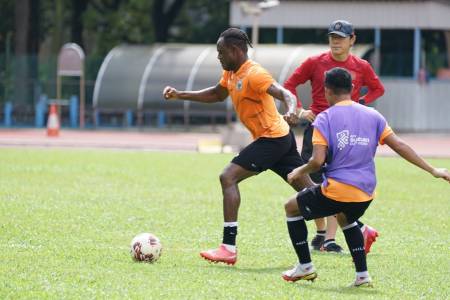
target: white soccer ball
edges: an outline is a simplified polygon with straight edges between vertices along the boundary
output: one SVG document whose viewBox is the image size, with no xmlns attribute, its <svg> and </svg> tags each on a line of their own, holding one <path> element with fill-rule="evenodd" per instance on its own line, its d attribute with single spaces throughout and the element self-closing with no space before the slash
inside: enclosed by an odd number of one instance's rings
<svg viewBox="0 0 450 300">
<path fill-rule="evenodd" d="M 159 238 L 154 235 L 150 233 L 142 233 L 133 238 L 131 242 L 131 249 L 130 253 L 134 260 L 148 262 L 152 263 L 158 260 L 161 256 L 162 246 Z"/>
</svg>

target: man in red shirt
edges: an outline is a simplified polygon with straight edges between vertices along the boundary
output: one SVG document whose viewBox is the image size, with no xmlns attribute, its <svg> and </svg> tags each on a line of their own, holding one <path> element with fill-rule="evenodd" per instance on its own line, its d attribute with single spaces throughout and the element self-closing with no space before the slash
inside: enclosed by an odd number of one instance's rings
<svg viewBox="0 0 450 300">
<path fill-rule="evenodd" d="M 336 67 L 341 67 L 346 69 L 351 73 L 353 88 L 351 95 L 351 99 L 362 104 L 369 104 L 384 94 L 384 87 L 368 62 L 351 54 L 350 49 L 354 45 L 356 38 L 352 24 L 347 21 L 341 20 L 337 20 L 330 24 L 328 31 L 330 51 L 314 56 L 310 57 L 298 67 L 290 77 L 284 82 L 284 87 L 296 95 L 296 86 L 306 83 L 309 79 L 312 87 L 312 103 L 309 109 L 303 109 L 300 99 L 297 97 L 298 101 L 297 118 L 291 122 L 298 122 L 301 118 L 308 121 L 304 134 L 301 156 L 305 162 L 308 162 L 312 155 L 312 138 L 313 128 L 311 124 L 314 120 L 317 114 L 327 109 L 329 105 L 325 97 L 324 90 L 324 80 L 325 72 Z M 311 246 L 316 250 L 335 252 L 341 252 L 343 248 L 335 243 L 335 238 L 337 227 L 336 217 L 332 216 L 325 219 L 316 219 L 317 234 L 312 241 Z M 371 227 L 358 222 L 363 233 L 365 241 L 365 249 L 367 254 L 370 250 L 371 245 L 378 235 L 377 231 Z M 322 182 L 322 173 L 318 172 L 311 175 L 311 178 L 318 183 Z M 365 95 L 361 96 L 361 88 L 364 86 L 368 87 L 368 91 Z"/>
</svg>

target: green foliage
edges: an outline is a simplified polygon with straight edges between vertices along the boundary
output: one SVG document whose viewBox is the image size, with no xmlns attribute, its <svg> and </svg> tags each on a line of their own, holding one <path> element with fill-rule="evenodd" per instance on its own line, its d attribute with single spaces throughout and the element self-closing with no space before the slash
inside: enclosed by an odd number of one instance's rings
<svg viewBox="0 0 450 300">
<path fill-rule="evenodd" d="M 434 77 L 441 68 L 447 68 L 450 66 L 448 60 L 448 56 L 446 52 L 448 46 L 450 50 L 450 45 L 446 45 L 445 36 L 444 31 L 430 30 L 423 30 L 422 33 L 423 42 L 422 43 L 423 53 L 426 57 L 425 61 L 426 65 L 424 66 L 429 74 Z"/>
<path fill-rule="evenodd" d="M 96 0 L 89 3 L 86 11 L 83 17 L 83 22 L 90 38 L 86 41 L 94 54 L 95 53 L 104 55 L 115 46 L 122 43 L 141 44 L 147 44 L 154 41 L 154 35 L 150 17 L 151 13 L 152 1 L 144 0 L 119 1 L 117 6 L 110 6 L 102 4 L 110 1 L 100 1 Z"/>
<path fill-rule="evenodd" d="M 12 94 L 12 88 L 13 84 L 12 77 L 12 70 L 11 66 L 12 64 L 11 59 L 9 56 L 5 55 L 0 55 L 0 103 L 2 103 L 11 100 L 10 98 Z"/>
<path fill-rule="evenodd" d="M 182 10 L 173 27 L 171 41 L 176 42 L 199 43 L 216 43 L 219 35 L 223 31 L 229 26 L 229 0 L 208 1 L 202 0 L 189 0 L 185 5 L 184 9 Z"/>
<path fill-rule="evenodd" d="M 354 272 L 350 255 L 333 255 L 314 252 L 312 256 L 320 277 L 312 284 L 303 282 L 292 284 L 282 281 L 280 273 L 296 261 L 286 230 L 283 203 L 294 192 L 273 173 L 268 172 L 240 183 L 242 199 L 238 240 L 239 260 L 235 267 L 210 264 L 199 258 L 198 251 L 217 246 L 221 239 L 222 207 L 218 174 L 232 157 L 228 155 L 100 151 L 1 149 L 0 182 L 0 299 L 70 298 L 87 299 L 93 298 L 198 299 L 423 299 L 443 299 L 448 297 L 450 290 L 446 279 L 449 275 L 448 239 L 449 186 L 399 159 L 385 158 L 377 160 L 379 181 L 378 196 L 362 220 L 377 228 L 381 234 L 368 258 L 368 265 L 376 287 L 372 289 L 350 289 L 345 287 L 353 280 Z M 134 235 L 146 230 L 159 236 L 164 246 L 162 258 L 154 265 L 132 262 L 129 253 L 129 244 Z M 450 160 L 432 160 L 433 164 L 450 168 Z M 339 243 L 346 244 L 340 231 L 337 238 Z M 309 221 L 310 238 L 315 227 Z"/>
<path fill-rule="evenodd" d="M 87 89 L 92 86 L 103 59 L 112 48 L 123 43 L 134 44 L 151 44 L 155 42 L 155 29 L 152 20 L 153 0 L 62 0 L 58 1 L 48 0 L 40 0 L 36 3 L 28 1 L 28 7 L 32 4 L 39 5 L 38 11 L 34 13 L 37 17 L 29 24 L 30 28 L 38 28 L 39 53 L 30 54 L 25 58 L 26 62 L 23 67 L 30 71 L 24 73 L 28 77 L 16 81 L 30 83 L 23 89 L 27 89 L 29 104 L 33 103 L 32 88 L 37 82 L 42 92 L 54 98 L 56 89 L 56 62 L 58 54 L 62 45 L 79 38 L 86 55 L 85 65 L 87 84 Z M 192 0 L 185 2 L 172 27 L 169 31 L 169 41 L 174 42 L 203 43 L 215 43 L 219 33 L 227 27 L 228 22 L 229 0 L 214 1 L 200 0 Z M 17 60 L 14 54 L 15 16 L 15 2 L 11 0 L 3 0 L 1 9 L 4 13 L 0 19 L 0 103 L 11 98 L 13 93 L 16 68 L 14 64 Z M 164 5 L 171 5 L 172 1 L 166 0 Z M 35 40 L 34 36 L 28 36 L 28 41 Z M 88 89 L 87 94 L 90 98 L 92 93 Z M 26 30 L 30 35 L 32 30 Z M 9 55 L 5 54 L 10 51 Z"/>
<path fill-rule="evenodd" d="M 7 36 L 13 32 L 15 23 L 14 15 L 15 1 L 13 0 L 1 0 L 1 12 L 2 12 L 0 20 L 0 53 L 8 51 L 6 48 L 7 44 Z"/>
</svg>

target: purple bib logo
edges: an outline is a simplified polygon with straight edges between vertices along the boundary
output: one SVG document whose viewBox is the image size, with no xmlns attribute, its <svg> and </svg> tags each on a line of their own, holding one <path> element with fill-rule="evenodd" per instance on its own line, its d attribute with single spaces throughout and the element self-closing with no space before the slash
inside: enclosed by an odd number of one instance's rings
<svg viewBox="0 0 450 300">
<path fill-rule="evenodd" d="M 337 146 L 339 150 L 343 150 L 348 143 L 349 143 L 349 130 L 344 130 L 342 131 L 341 131 L 336 134 L 338 143 L 338 146 Z"/>
<path fill-rule="evenodd" d="M 356 136 L 358 135 L 350 135 L 349 130 L 344 130 L 342 131 L 341 131 L 336 134 L 338 143 L 338 146 L 337 146 L 339 150 L 343 150 L 346 146 L 350 144 L 352 146 L 358 145 L 361 146 L 368 146 L 370 142 L 370 138 L 360 137 Z"/>
</svg>

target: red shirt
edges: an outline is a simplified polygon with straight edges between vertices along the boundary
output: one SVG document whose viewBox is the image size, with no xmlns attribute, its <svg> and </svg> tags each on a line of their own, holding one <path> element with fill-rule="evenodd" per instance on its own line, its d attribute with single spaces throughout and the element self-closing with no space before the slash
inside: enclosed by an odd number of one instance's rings
<svg viewBox="0 0 450 300">
<path fill-rule="evenodd" d="M 327 109 L 329 105 L 325 97 L 324 90 L 324 73 L 329 70 L 335 67 L 341 67 L 346 69 L 351 73 L 352 77 L 353 88 L 351 96 L 352 100 L 356 101 L 363 99 L 366 104 L 372 102 L 384 94 L 384 88 L 381 82 L 368 62 L 351 54 L 348 57 L 346 61 L 341 62 L 335 60 L 332 56 L 330 51 L 311 57 L 304 61 L 284 83 L 284 87 L 297 96 L 296 87 L 300 84 L 303 84 L 309 80 L 311 81 L 312 91 L 312 103 L 310 108 L 315 115 Z M 367 86 L 368 90 L 367 94 L 363 96 L 360 95 L 360 91 L 363 86 Z M 297 97 L 298 101 L 298 107 L 302 107 L 301 100 Z"/>
</svg>

